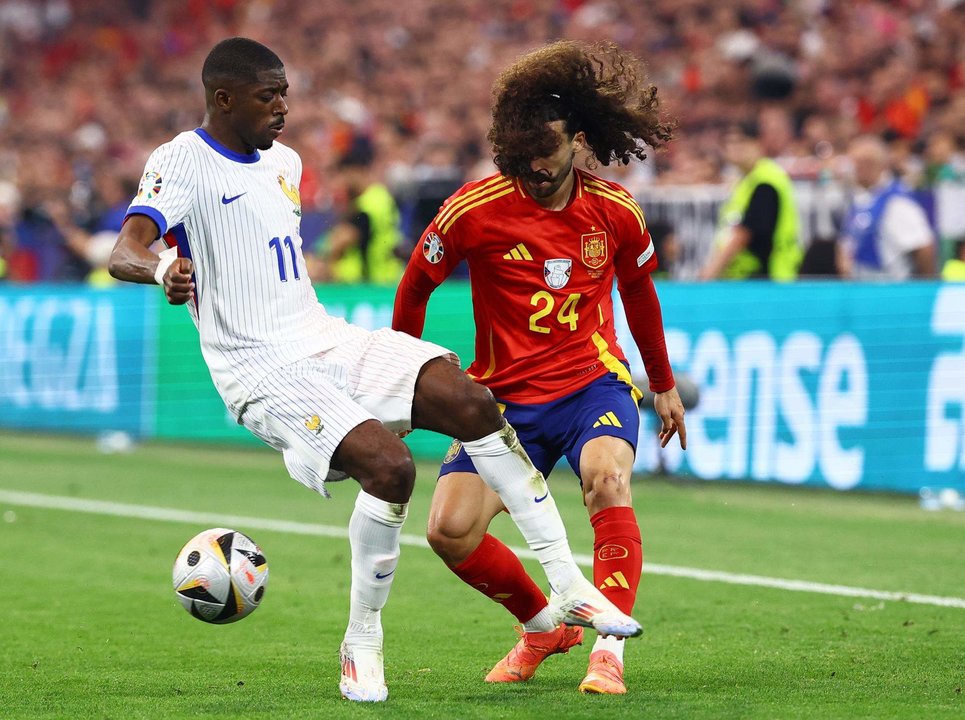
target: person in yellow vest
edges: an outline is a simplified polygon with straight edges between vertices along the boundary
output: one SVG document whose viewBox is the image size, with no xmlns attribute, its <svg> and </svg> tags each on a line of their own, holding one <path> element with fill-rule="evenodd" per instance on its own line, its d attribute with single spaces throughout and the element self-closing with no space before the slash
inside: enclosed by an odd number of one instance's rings
<svg viewBox="0 0 965 720">
<path fill-rule="evenodd" d="M 942 280 L 950 282 L 965 282 L 965 239 L 957 241 L 956 248 L 956 255 L 945 262 L 942 269 L 941 276 Z"/>
<path fill-rule="evenodd" d="M 799 218 L 792 184 L 788 175 L 776 162 L 765 155 L 760 140 L 760 134 L 756 123 L 748 122 L 728 128 L 724 140 L 724 157 L 743 173 L 729 198 L 721 207 L 713 252 L 699 274 L 701 280 L 765 278 L 782 281 L 796 280 L 803 253 L 799 241 Z"/>
<path fill-rule="evenodd" d="M 373 152 L 369 143 L 356 143 L 338 163 L 338 172 L 345 186 L 350 203 L 349 211 L 329 232 L 323 244 L 321 264 L 314 262 L 309 266 L 313 279 L 339 283 L 358 283 L 395 284 L 401 277 L 404 265 L 396 251 L 402 239 L 399 210 L 394 198 L 386 186 L 372 177 Z M 318 269 L 312 273 L 312 266 Z"/>
</svg>

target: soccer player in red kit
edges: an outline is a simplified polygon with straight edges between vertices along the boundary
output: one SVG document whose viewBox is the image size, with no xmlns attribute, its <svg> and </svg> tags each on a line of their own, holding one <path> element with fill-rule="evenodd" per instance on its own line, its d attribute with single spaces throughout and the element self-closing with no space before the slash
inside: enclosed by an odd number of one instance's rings
<svg viewBox="0 0 965 720">
<path fill-rule="evenodd" d="M 446 201 L 414 251 L 396 296 L 393 327 L 418 337 L 422 333 L 428 297 L 464 258 L 469 264 L 476 332 L 475 359 L 467 372 L 493 392 L 537 468 L 547 475 L 564 455 L 579 477 L 594 533 L 594 583 L 622 612 L 631 612 L 643 565 L 639 528 L 631 505 L 630 478 L 639 428 L 639 390 L 634 386 L 614 328 L 612 288 L 616 278 L 632 335 L 641 352 L 661 422 L 660 441 L 665 446 L 676 433 L 686 447 L 684 413 L 667 356 L 659 303 L 650 274 L 658 264 L 641 209 L 626 190 L 573 165 L 576 154 L 587 151 L 587 164 L 645 158 L 645 146 L 658 146 L 670 138 L 670 126 L 659 119 L 655 87 L 644 83 L 637 59 L 613 45 L 557 42 L 522 57 L 496 80 L 490 138 L 500 173 L 466 185 Z M 491 682 L 527 681 L 547 656 L 582 642 L 582 628 L 559 625 L 544 595 L 509 548 L 486 532 L 492 519 L 504 506 L 477 474 L 472 461 L 456 441 L 443 462 L 429 518 L 428 542 L 459 578 L 505 606 L 522 623 L 522 639 L 485 679 Z M 579 688 L 588 693 L 625 693 L 622 639 L 599 636 L 591 653 L 588 671 Z"/>
</svg>

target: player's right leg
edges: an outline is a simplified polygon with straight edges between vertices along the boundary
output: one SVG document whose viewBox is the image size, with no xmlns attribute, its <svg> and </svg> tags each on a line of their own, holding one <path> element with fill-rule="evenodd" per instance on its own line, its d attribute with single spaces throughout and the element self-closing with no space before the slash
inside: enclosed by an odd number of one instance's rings
<svg viewBox="0 0 965 720">
<path fill-rule="evenodd" d="M 420 373 L 413 402 L 412 426 L 435 430 L 459 439 L 484 482 L 497 494 L 543 567 L 555 596 L 559 598 L 558 613 L 563 622 L 594 627 L 604 635 L 635 636 L 642 632 L 641 625 L 611 604 L 593 584 L 586 580 L 573 559 L 562 520 L 542 473 L 535 467 L 517 439 L 515 431 L 505 421 L 489 390 L 474 382 L 450 363 L 437 358 L 426 363 Z"/>
<path fill-rule="evenodd" d="M 493 517 L 504 509 L 502 502 L 475 472 L 465 472 L 473 467 L 456 440 L 445 462 L 433 497 L 427 535 L 430 545 L 461 580 L 503 606 L 516 618 L 522 627 L 520 642 L 486 675 L 487 682 L 518 682 L 530 679 L 544 659 L 552 654 L 567 652 L 569 648 L 582 642 L 583 628 L 559 626 L 542 591 L 526 572 L 518 558 L 507 546 L 486 532 Z M 449 472 L 445 470 L 462 467 L 465 471 Z"/>
<path fill-rule="evenodd" d="M 341 695 L 350 700 L 368 702 L 384 701 L 388 695 L 383 669 L 381 611 L 388 598 L 400 553 L 399 539 L 415 477 L 415 470 L 411 455 L 399 438 L 376 420 L 360 424 L 345 436 L 333 456 L 332 466 L 358 480 L 362 487 L 349 523 L 349 535 L 352 554 L 352 578 L 349 622 L 340 651 L 342 668 L 340 685 Z"/>
<path fill-rule="evenodd" d="M 349 622 L 342 647 L 342 673 L 340 688 L 344 697 L 359 701 L 381 701 L 388 697 L 383 675 L 381 611 L 389 594 L 399 553 L 399 539 L 414 481 L 415 467 L 406 445 L 345 392 L 338 375 L 323 358 L 309 358 L 286 367 L 284 372 L 269 376 L 254 392 L 240 419 L 248 429 L 282 453 L 292 477 L 327 496 L 326 480 L 349 474 L 362 484 L 349 525 L 352 577 Z"/>
</svg>

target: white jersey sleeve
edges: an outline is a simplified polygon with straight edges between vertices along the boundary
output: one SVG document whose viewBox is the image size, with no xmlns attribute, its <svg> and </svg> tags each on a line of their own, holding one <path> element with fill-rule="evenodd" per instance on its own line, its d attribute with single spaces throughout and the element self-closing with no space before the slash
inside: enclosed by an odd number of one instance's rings
<svg viewBox="0 0 965 720">
<path fill-rule="evenodd" d="M 144 173 L 140 181 L 137 194 L 126 214 L 143 214 L 153 219 L 159 229 L 159 236 L 165 235 L 171 227 L 179 225 L 186 219 L 194 204 L 196 196 L 195 186 L 197 177 L 192 156 L 185 144 L 172 141 L 161 146 L 152 153 L 146 164 Z"/>
</svg>

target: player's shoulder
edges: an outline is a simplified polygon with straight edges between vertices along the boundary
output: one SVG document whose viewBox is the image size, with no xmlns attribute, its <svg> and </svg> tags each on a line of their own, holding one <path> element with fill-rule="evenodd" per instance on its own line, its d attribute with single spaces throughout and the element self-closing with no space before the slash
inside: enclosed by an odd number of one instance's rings
<svg viewBox="0 0 965 720">
<path fill-rule="evenodd" d="M 608 211 L 639 224 L 642 232 L 646 225 L 642 210 L 632 194 L 617 182 L 605 179 L 585 170 L 577 169 L 577 173 L 587 200 L 604 208 Z"/>
<path fill-rule="evenodd" d="M 468 182 L 446 200 L 435 217 L 435 224 L 442 234 L 446 234 L 458 223 L 464 224 L 478 218 L 486 216 L 503 208 L 507 203 L 511 203 L 519 193 L 516 181 L 499 173 L 484 178 Z"/>
<path fill-rule="evenodd" d="M 203 145 L 203 143 L 198 135 L 193 131 L 183 131 L 168 141 L 158 146 L 153 153 L 164 155 L 187 154 L 194 155 Z"/>
</svg>

